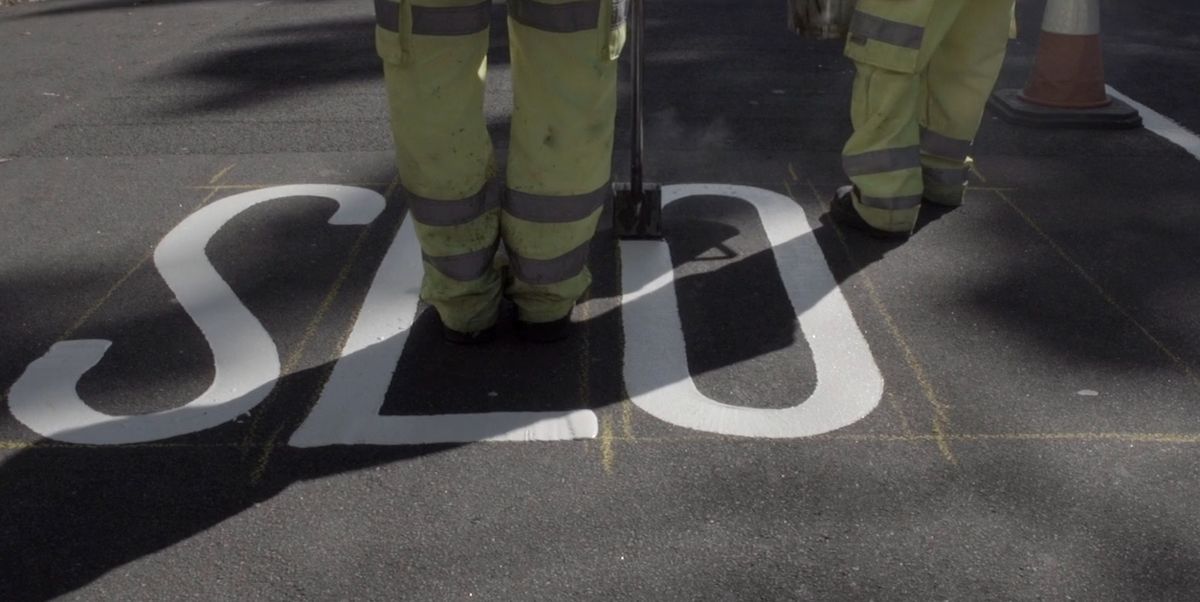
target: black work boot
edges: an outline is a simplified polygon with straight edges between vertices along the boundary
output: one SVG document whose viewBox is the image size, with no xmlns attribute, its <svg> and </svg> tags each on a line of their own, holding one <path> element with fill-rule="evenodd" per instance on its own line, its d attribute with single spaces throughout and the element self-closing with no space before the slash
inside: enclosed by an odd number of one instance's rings
<svg viewBox="0 0 1200 602">
<path fill-rule="evenodd" d="M 439 316 L 443 338 L 449 342 L 462 345 L 479 345 L 489 343 L 495 339 L 496 331 L 495 325 L 476 331 L 467 332 L 455 330 L 448 327 L 445 323 L 441 321 Z"/>
<path fill-rule="evenodd" d="M 867 223 L 856 210 L 853 203 L 854 188 L 851 184 L 839 188 L 836 192 L 830 206 L 829 215 L 830 219 L 838 225 L 860 231 L 878 239 L 895 240 L 903 240 L 908 238 L 912 232 L 889 231 L 878 229 Z"/>
<path fill-rule="evenodd" d="M 569 314 L 565 317 L 549 322 L 528 322 L 521 320 L 516 321 L 516 333 L 522 339 L 530 342 L 545 343 L 556 342 L 567 338 L 572 334 L 573 326 Z"/>
<path fill-rule="evenodd" d="M 465 332 L 457 331 L 443 327 L 443 337 L 449 342 L 462 345 L 479 345 L 492 342 L 495 338 L 495 326 L 480 331 L 470 332 Z"/>
</svg>

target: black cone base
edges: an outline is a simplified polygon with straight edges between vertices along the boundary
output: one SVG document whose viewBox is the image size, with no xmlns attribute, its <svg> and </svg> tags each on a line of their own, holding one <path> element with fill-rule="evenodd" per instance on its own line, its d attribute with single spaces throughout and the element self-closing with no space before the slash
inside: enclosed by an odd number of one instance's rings
<svg viewBox="0 0 1200 602">
<path fill-rule="evenodd" d="M 1020 98 L 1021 90 L 998 90 L 989 98 L 988 107 L 1004 121 L 1011 124 L 1033 127 L 1067 129 L 1133 129 L 1142 127 L 1142 120 L 1137 110 L 1121 100 L 1114 98 L 1109 106 L 1092 109 L 1067 109 L 1047 107 L 1030 103 Z"/>
</svg>

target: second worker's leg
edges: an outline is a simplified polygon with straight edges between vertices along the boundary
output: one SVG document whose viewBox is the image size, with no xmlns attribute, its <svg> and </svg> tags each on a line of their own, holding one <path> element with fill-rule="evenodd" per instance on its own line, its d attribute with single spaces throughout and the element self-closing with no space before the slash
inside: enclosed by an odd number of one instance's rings
<svg viewBox="0 0 1200 602">
<path fill-rule="evenodd" d="M 851 119 L 854 131 L 843 150 L 843 168 L 853 183 L 852 208 L 865 224 L 878 233 L 903 236 L 912 231 L 918 218 L 924 187 L 921 168 L 921 135 L 918 118 L 926 67 L 967 0 L 934 0 L 926 2 L 890 2 L 872 0 L 861 2 L 847 42 L 847 55 L 854 59 L 857 71 L 851 99 Z M 845 201 L 835 200 L 834 215 L 848 213 Z"/>
<path fill-rule="evenodd" d="M 566 324 L 573 306 L 589 287 L 591 278 L 587 265 L 589 247 L 603 204 L 609 198 L 616 99 L 617 58 L 624 40 L 624 2 L 620 0 L 510 0 L 508 5 L 514 100 L 511 141 L 507 169 L 507 193 L 503 201 L 501 227 L 514 278 L 507 291 L 517 306 L 519 325 Z"/>
<path fill-rule="evenodd" d="M 1013 0 L 971 0 L 966 3 L 941 44 L 934 53 L 927 68 L 920 113 L 922 164 L 926 200 L 944 206 L 956 206 L 962 204 L 966 187 L 968 154 L 982 119 L 986 104 L 1002 66 L 1007 46 L 1012 12 Z"/>
<path fill-rule="evenodd" d="M 843 168 L 854 184 L 853 207 L 870 227 L 886 233 L 906 234 L 912 230 L 917 220 L 922 192 L 918 128 L 916 113 L 920 76 L 915 73 L 896 72 L 859 62 L 852 94 L 851 115 L 854 131 L 843 151 Z"/>
<path fill-rule="evenodd" d="M 501 289 L 500 277 L 492 265 L 498 240 L 499 222 L 497 194 L 487 186 L 494 159 L 482 109 L 490 10 L 489 0 L 377 0 L 376 44 L 383 64 L 402 190 L 422 248 L 425 269 L 421 297 L 436 309 L 452 340 L 468 342 L 493 326 L 497 318 Z"/>
</svg>

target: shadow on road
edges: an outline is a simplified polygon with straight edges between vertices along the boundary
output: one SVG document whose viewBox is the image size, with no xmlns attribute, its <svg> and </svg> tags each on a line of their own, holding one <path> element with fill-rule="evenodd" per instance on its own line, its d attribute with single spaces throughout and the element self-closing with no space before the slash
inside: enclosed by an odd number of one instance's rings
<svg viewBox="0 0 1200 602">
<path fill-rule="evenodd" d="M 457 449 L 458 445 L 289 448 L 285 441 L 307 414 L 333 368 L 341 341 L 316 339 L 266 400 L 239 422 L 143 446 L 88 447 L 41 441 L 10 453 L 0 466 L 0 563 L 4 568 L 0 598 L 42 600 L 72 593 L 116 569 L 196 536 L 303 482 Z M 765 44 L 753 32 L 776 21 L 730 2 L 680 24 L 669 20 L 678 3 L 651 8 L 651 33 L 661 46 L 648 74 L 666 89 L 686 81 L 720 81 L 683 98 L 650 97 L 651 133 L 671 146 L 724 145 L 741 150 L 748 165 L 774 162 L 787 150 L 832 151 L 844 137 L 845 119 L 822 119 L 844 104 L 844 98 L 825 99 L 821 115 L 785 110 L 845 83 L 846 67 L 835 63 L 836 49 L 796 43 L 790 51 L 749 65 L 736 57 Z M 442 342 L 428 313 L 416 320 L 382 414 L 567 409 L 586 391 L 586 408 L 601 409 L 625 402 L 632 393 L 621 386 L 621 310 L 583 317 L 581 336 L 565 346 L 530 349 L 506 338 L 493 347 L 465 351 Z M 673 211 L 672 262 L 680 270 L 681 312 L 694 377 L 748 365 L 761 358 L 804 348 L 771 251 L 744 208 L 726 199 L 707 199 L 683 212 Z M 332 24 L 271 28 L 249 35 L 234 49 L 173 65 L 163 81 L 175 78 L 212 84 L 212 94 L 166 111 L 173 116 L 246 110 L 271 94 L 301 94 L 307 87 L 377 79 L 379 74 L 366 19 L 346 19 Z M 316 313 L 358 235 L 350 232 L 313 241 L 329 208 L 317 203 L 282 221 L 265 207 L 250 235 L 214 243 L 214 263 L 276 339 L 284 360 L 303 346 L 304 324 Z M 80 384 L 81 395 L 113 413 L 169 405 L 164 399 L 186 399 L 213 377 L 203 341 L 161 285 L 129 294 L 146 298 L 84 328 L 79 335 L 115 339 L 112 355 Z M 1144 503 L 1090 499 L 1066 520 L 1045 510 L 1042 500 L 1079 501 L 1075 491 L 1046 494 L 1023 488 L 1027 478 L 1052 489 L 1057 478 L 1038 455 L 999 457 L 998 480 L 936 486 L 966 488 L 1026 511 L 1013 520 L 1028 529 L 1072 533 L 1100 515 L 1110 523 L 1097 531 L 1096 544 L 1120 550 L 1133 561 L 1096 569 L 1140 584 L 1139 594 L 1179 595 L 1196 576 L 1195 547 L 1162 524 L 1132 521 Z M 324 332 L 344 333 L 352 325 L 374 270 L 404 212 L 395 201 L 368 232 Z M 1036 307 L 1056 300 L 1052 287 L 1002 305 L 1007 327 L 1038 340 L 1038 348 L 1097 364 L 1109 342 L 1060 338 Z M 846 233 L 853 256 L 843 253 L 839 235 L 825 222 L 810 234 L 825 251 L 839 285 L 895 251 L 893 246 Z M 611 304 L 620 296 L 616 247 L 602 231 L 593 246 L 594 300 Z M 938 494 L 921 490 L 884 507 L 885 528 L 893 529 L 912 513 L 931 512 Z M 851 526 L 881 510 L 858 504 L 855 490 L 839 500 L 829 521 Z M 986 313 L 997 297 L 1034 282 L 997 279 L 972 302 Z M 129 7 L 125 2 L 93 2 L 46 8 L 43 16 Z M 799 52 L 818 52 L 832 62 L 805 60 L 808 71 L 781 78 Z M 1058 257 L 1048 254 L 1022 265 L 1034 274 L 1061 266 Z M 1195 290 L 1195 273 L 1182 268 L 1166 272 L 1182 290 Z M 815 376 L 811 366 L 796 366 L 797 397 Z M 486 397 L 489 385 L 526 394 L 497 402 Z M 493 27 L 493 61 L 503 61 L 502 28 Z M 793 495 L 821 497 L 822 484 L 815 481 Z M 1161 365 L 1159 357 L 1143 357 L 1124 366 Z M 1164 225 L 1147 233 L 1176 236 L 1181 231 Z M 924 225 L 954 216 L 928 213 Z M 1154 249 L 1153 241 L 1141 240 L 1128 248 Z M 1014 258 L 1027 239 L 1013 237 Z M 64 280 L 58 294 L 71 294 L 71 280 Z M 1101 239 L 1108 230 L 1099 228 L 1083 232 Z M 932 523 L 952 535 L 959 526 Z M 22 291 L 21 281 L 6 278 L 5 284 Z M 773 148 L 779 140 L 792 140 L 784 151 Z M 650 387 L 672 384 L 667 375 Z M 337 262 L 323 253 L 338 248 Z M 751 313 L 754 320 L 728 319 Z"/>
<path fill-rule="evenodd" d="M 0 553 L 8 575 L 0 592 L 5 599 L 48 599 L 71 592 L 123 565 L 188 539 L 279 494 L 294 483 L 447 451 L 458 444 L 389 447 L 377 446 L 290 448 L 285 443 L 312 407 L 335 362 L 326 362 L 285 374 L 268 398 L 242 419 L 209 430 L 144 445 L 82 446 L 45 441 L 15 452 L 0 465 L 0 507 L 5 508 Z M 466 349 L 443 342 L 428 310 L 413 326 L 381 415 L 575 409 L 581 394 L 588 408 L 599 409 L 626 401 L 630 393 L 621 387 L 621 311 L 611 311 L 581 321 L 579 337 L 563 344 L 530 347 L 506 336 L 492 346 Z M 673 231 L 672 262 L 680 268 L 713 261 L 721 266 L 679 278 L 680 297 L 697 309 L 683 312 L 685 334 L 701 348 L 716 344 L 691 364 L 697 376 L 804 344 L 796 335 L 796 320 L 761 232 L 742 232 L 720 216 L 730 211 L 750 218 L 742 202 L 712 198 L 688 205 L 696 215 L 668 211 Z M 188 397 L 170 385 L 185 381 L 193 392 L 212 378 L 203 342 L 194 327 L 178 334 L 182 311 L 154 301 L 150 314 L 130 313 L 125 326 L 112 319 L 79 335 L 114 338 L 113 357 L 124 357 L 119 367 L 108 357 L 80 386 L 81 395 L 102 412 L 136 411 L 163 406 L 164 398 Z M 280 339 L 281 358 L 296 349 L 297 318 L 315 305 L 332 275 L 326 266 L 304 278 L 308 258 L 322 253 L 316 248 L 305 252 L 279 238 L 304 239 L 327 218 L 329 203 L 313 201 L 293 209 L 290 217 L 271 216 L 268 206 L 228 229 L 254 232 L 261 255 L 255 263 L 229 256 L 233 233 L 211 244 L 214 263 L 248 305 Z M 594 299 L 620 296 L 615 244 L 603 230 L 593 243 Z M 350 280 L 367 279 L 403 214 L 399 203 L 393 203 L 372 229 L 362 249 L 364 269 Z M 166 334 L 188 340 L 186 358 L 167 362 L 169 371 L 156 362 Z M 755 307 L 755 320 L 712 328 L 706 312 L 730 312 L 748 305 Z M 344 329 L 354 317 L 353 307 L 330 319 Z M 337 302 L 357 307 L 362 291 L 355 291 Z M 868 245 L 869 261 L 880 258 L 888 247 Z M 267 309 L 280 299 L 293 301 L 295 316 L 282 306 Z M 491 389 L 504 393 L 499 402 L 480 395 Z M 796 372 L 798 381 L 813 377 L 811 366 Z M 824 224 L 809 236 L 834 237 Z M 323 344 L 323 353 L 336 352 L 336 340 Z M 347 232 L 335 243 L 348 246 Z M 652 295 L 637 303 L 659 303 Z M 266 250 L 281 242 L 273 255 Z"/>
</svg>

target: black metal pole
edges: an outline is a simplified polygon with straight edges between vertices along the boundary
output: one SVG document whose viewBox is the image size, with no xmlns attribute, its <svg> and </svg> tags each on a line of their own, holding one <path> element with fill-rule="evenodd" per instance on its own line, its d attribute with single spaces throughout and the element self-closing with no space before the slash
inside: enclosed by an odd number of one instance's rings
<svg viewBox="0 0 1200 602">
<path fill-rule="evenodd" d="M 631 13 L 632 22 L 631 35 L 631 61 L 632 99 L 631 116 L 633 131 L 631 154 L 631 192 L 636 205 L 640 208 L 643 197 L 643 181 L 642 158 L 643 145 L 642 110 L 642 40 L 644 35 L 642 0 L 632 0 Z"/>
<path fill-rule="evenodd" d="M 627 186 L 621 183 L 614 184 L 613 222 L 615 235 L 621 239 L 663 240 L 661 185 L 644 182 L 643 163 L 644 137 L 643 118 L 643 85 L 645 28 L 643 14 L 643 0 L 628 0 L 631 2 L 628 27 L 631 65 L 631 119 L 632 125 L 630 182 Z"/>
</svg>

